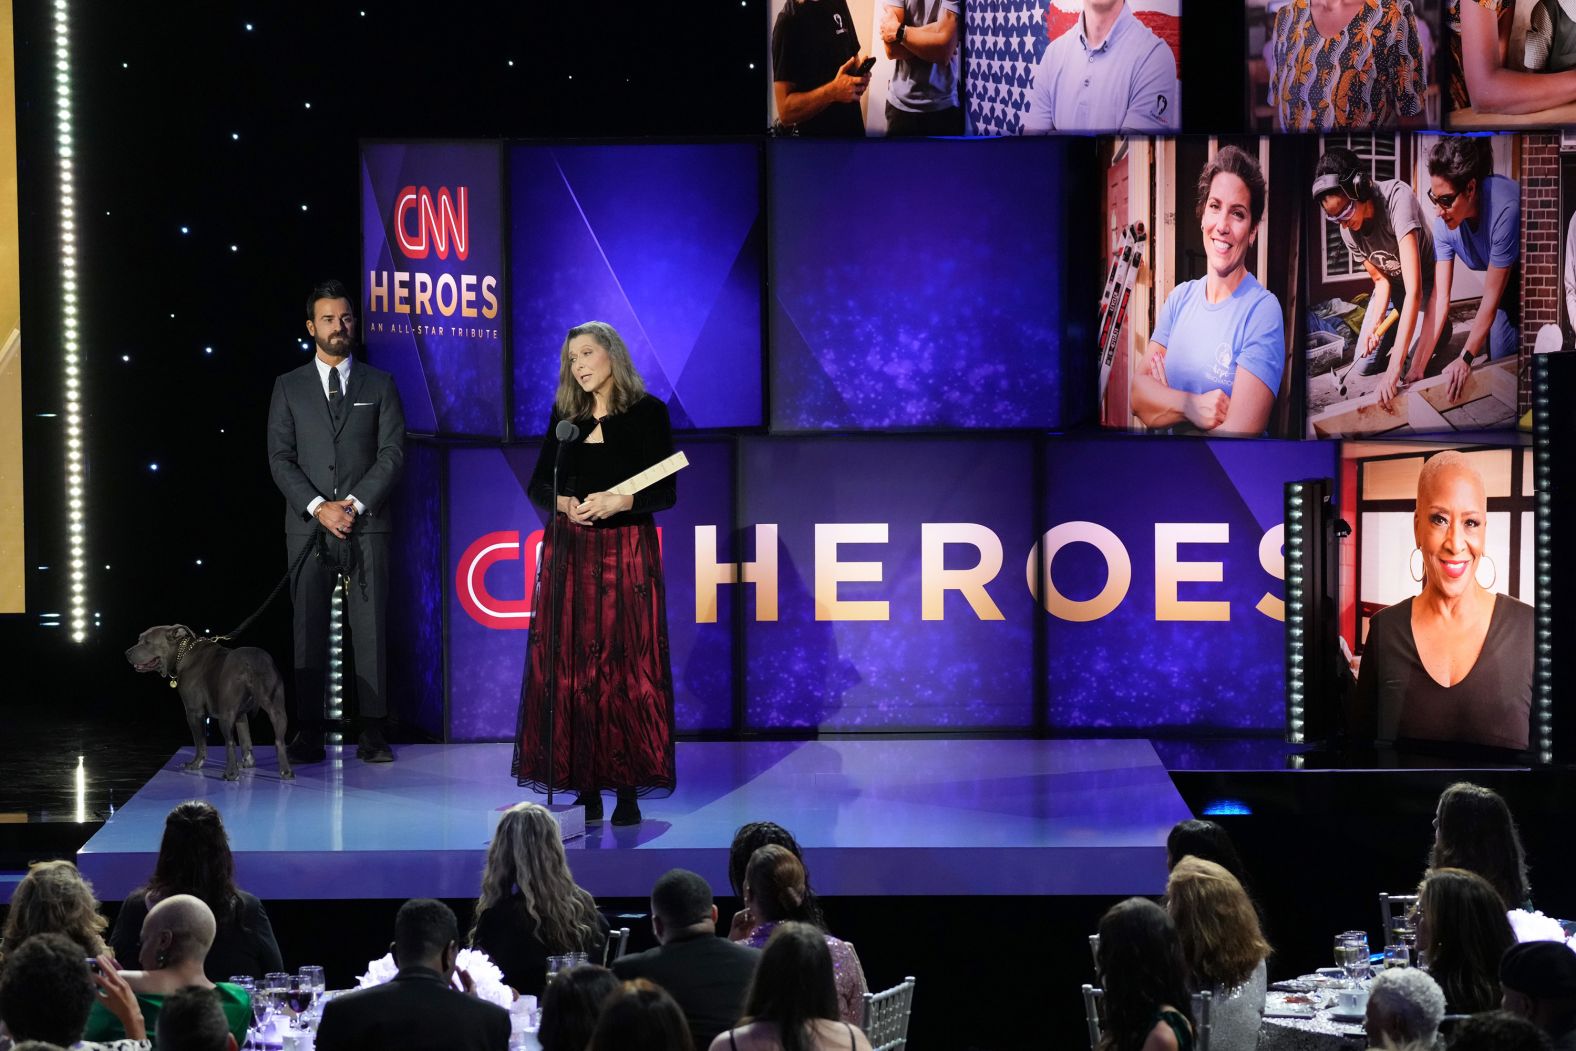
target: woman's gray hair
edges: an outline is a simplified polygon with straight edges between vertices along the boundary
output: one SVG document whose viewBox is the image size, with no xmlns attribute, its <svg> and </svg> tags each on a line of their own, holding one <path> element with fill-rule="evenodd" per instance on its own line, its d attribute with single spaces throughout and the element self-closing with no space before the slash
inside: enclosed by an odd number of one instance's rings
<svg viewBox="0 0 1576 1051">
<path fill-rule="evenodd" d="M 1446 1010 L 1446 999 L 1439 985 L 1429 974 L 1419 968 L 1408 967 L 1385 970 L 1373 979 L 1369 992 L 1369 1004 L 1379 1006 L 1396 1024 L 1399 1032 L 1392 1034 L 1407 1042 L 1432 1043 Z"/>
</svg>

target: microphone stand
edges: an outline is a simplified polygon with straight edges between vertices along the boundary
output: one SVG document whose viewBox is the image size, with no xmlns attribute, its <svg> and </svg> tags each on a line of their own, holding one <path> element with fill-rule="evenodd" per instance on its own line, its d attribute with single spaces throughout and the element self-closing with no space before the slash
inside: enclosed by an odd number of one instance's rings
<svg viewBox="0 0 1576 1051">
<path fill-rule="evenodd" d="M 566 446 L 578 437 L 579 427 L 567 420 L 561 420 L 555 430 L 556 448 L 553 467 L 551 511 L 549 525 L 549 548 L 553 554 L 548 569 L 548 586 L 542 589 L 547 601 L 547 624 L 544 639 L 544 659 L 548 662 L 545 672 L 546 698 L 546 762 L 547 806 L 553 806 L 556 760 L 555 737 L 555 707 L 557 679 L 556 631 L 559 611 L 555 603 L 562 600 L 558 569 L 561 563 L 559 536 L 559 512 L 557 508 L 560 468 Z"/>
</svg>

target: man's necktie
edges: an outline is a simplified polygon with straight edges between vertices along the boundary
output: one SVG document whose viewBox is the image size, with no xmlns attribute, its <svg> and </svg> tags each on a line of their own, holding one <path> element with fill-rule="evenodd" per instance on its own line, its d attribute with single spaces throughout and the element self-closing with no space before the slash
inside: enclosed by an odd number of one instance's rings
<svg viewBox="0 0 1576 1051">
<path fill-rule="evenodd" d="M 331 367 L 328 378 L 328 401 L 331 412 L 336 418 L 341 414 L 344 400 L 341 387 L 341 380 L 340 373 L 337 367 Z"/>
</svg>

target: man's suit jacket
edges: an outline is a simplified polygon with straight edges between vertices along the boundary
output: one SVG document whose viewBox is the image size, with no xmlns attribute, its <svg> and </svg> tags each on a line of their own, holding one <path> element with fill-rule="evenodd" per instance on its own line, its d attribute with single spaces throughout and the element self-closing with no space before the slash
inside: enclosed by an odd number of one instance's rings
<svg viewBox="0 0 1576 1051">
<path fill-rule="evenodd" d="M 742 1015 L 747 991 L 762 952 L 709 933 L 671 942 L 642 953 L 620 957 L 610 967 L 620 979 L 646 978 L 668 990 L 687 1017 L 696 1049 L 705 1050 L 716 1035 L 736 1025 Z"/>
<path fill-rule="evenodd" d="M 448 987 L 437 972 L 421 967 L 406 967 L 389 983 L 344 994 L 326 1004 L 314 1046 L 323 1051 L 507 1051 L 511 1025 L 508 1011 Z"/>
<path fill-rule="evenodd" d="M 405 425 L 400 399 L 391 375 L 353 358 L 342 412 L 337 421 L 333 417 L 314 360 L 276 379 L 268 415 L 268 452 L 272 477 L 285 498 L 285 528 L 288 533 L 309 534 L 319 527 L 305 511 L 313 499 L 342 500 L 353 495 L 367 510 L 355 523 L 356 532 L 389 532 L 392 527 L 386 502 L 402 468 Z"/>
</svg>

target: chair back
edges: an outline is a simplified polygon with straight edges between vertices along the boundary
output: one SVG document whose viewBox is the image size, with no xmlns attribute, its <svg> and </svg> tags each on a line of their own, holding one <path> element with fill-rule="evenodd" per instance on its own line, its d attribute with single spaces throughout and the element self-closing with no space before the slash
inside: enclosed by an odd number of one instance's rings
<svg viewBox="0 0 1576 1051">
<path fill-rule="evenodd" d="M 1209 1051 L 1213 997 L 1211 990 L 1192 994 L 1191 1003 L 1194 1025 L 1194 1051 Z M 1085 983 L 1081 988 L 1084 1002 L 1087 1028 L 1091 1051 L 1098 1051 L 1101 1033 L 1100 1002 L 1103 997 L 1103 990 Z"/>
<path fill-rule="evenodd" d="M 1382 923 L 1382 946 L 1395 944 L 1394 928 L 1397 915 L 1404 917 L 1415 905 L 1418 899 L 1416 894 L 1394 894 L 1383 892 L 1379 894 Z"/>
<path fill-rule="evenodd" d="M 1212 1024 L 1211 1020 L 1213 997 L 1212 991 L 1206 990 L 1192 995 L 1191 1004 L 1195 1027 L 1194 1036 L 1194 1051 L 1209 1051 Z"/>
<path fill-rule="evenodd" d="M 1087 1030 L 1091 1051 L 1098 1051 L 1100 1039 L 1101 1023 L 1099 1015 L 1099 1003 L 1104 991 L 1085 983 L 1081 988 L 1085 1009 Z"/>
<path fill-rule="evenodd" d="M 608 966 L 614 961 L 626 953 L 630 930 L 627 926 L 610 930 L 605 946 L 603 966 Z"/>
<path fill-rule="evenodd" d="M 900 984 L 877 993 L 865 993 L 861 1028 L 866 1035 L 874 1051 L 892 1051 L 899 1048 L 906 1048 L 908 1030 L 916 978 L 908 976 Z"/>
<path fill-rule="evenodd" d="M 1088 936 L 1091 955 L 1097 978 L 1099 973 L 1099 958 L 1100 938 L 1099 934 L 1092 934 Z"/>
</svg>

